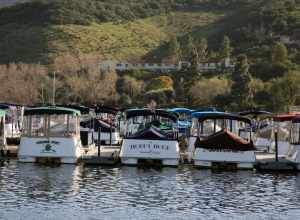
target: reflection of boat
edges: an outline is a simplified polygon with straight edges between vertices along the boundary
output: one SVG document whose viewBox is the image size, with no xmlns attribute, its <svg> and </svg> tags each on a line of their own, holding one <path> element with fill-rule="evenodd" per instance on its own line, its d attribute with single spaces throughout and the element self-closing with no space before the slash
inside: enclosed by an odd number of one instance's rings
<svg viewBox="0 0 300 220">
<path fill-rule="evenodd" d="M 221 112 L 197 112 L 193 113 L 192 117 L 198 119 L 193 121 L 193 126 L 197 131 L 197 139 L 195 143 L 194 164 L 201 167 L 212 167 L 216 166 L 218 167 L 227 166 L 239 169 L 246 169 L 253 168 L 255 161 L 255 148 L 251 139 L 251 129 L 248 128 L 251 126 L 251 120 L 247 118 L 232 114 Z"/>
<path fill-rule="evenodd" d="M 52 161 L 62 163 L 76 163 L 82 155 L 83 151 L 83 147 L 80 138 L 79 120 L 80 112 L 74 109 L 59 107 L 38 107 L 36 108 L 29 108 L 24 110 L 24 128 L 19 149 L 19 161 L 24 162 L 45 162 Z"/>
<path fill-rule="evenodd" d="M 121 149 L 120 156 L 122 164 L 135 165 L 141 162 L 156 161 L 163 165 L 177 166 L 180 158 L 179 149 L 177 138 L 178 137 L 177 128 L 177 122 L 178 118 L 177 114 L 168 111 L 162 110 L 138 109 L 133 109 L 125 111 L 127 128 Z"/>
<path fill-rule="evenodd" d="M 174 112 L 178 114 L 179 115 L 178 122 L 178 128 L 179 136 L 181 136 L 188 137 L 189 135 L 191 124 L 191 118 L 192 110 L 185 108 L 174 108 L 169 110 L 172 112 Z"/>
</svg>

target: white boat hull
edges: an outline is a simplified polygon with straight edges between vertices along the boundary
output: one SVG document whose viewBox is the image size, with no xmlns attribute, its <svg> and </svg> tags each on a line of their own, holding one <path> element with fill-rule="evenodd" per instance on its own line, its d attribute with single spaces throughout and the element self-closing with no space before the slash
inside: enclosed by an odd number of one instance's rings
<svg viewBox="0 0 300 220">
<path fill-rule="evenodd" d="M 137 165 L 140 160 L 159 160 L 163 166 L 178 166 L 180 157 L 179 150 L 179 146 L 177 140 L 151 140 L 129 139 L 123 139 L 123 143 L 121 148 L 120 155 L 121 163 L 127 165 Z"/>
<path fill-rule="evenodd" d="M 210 150 L 202 148 L 197 148 L 195 149 L 194 158 L 194 165 L 197 166 L 207 168 L 211 168 L 216 163 L 232 164 L 236 164 L 236 167 L 240 169 L 252 169 L 256 160 L 255 153 L 254 151 L 238 151 L 216 150 Z"/>
<path fill-rule="evenodd" d="M 60 138 L 56 137 L 47 139 L 48 138 L 38 138 L 22 137 L 18 152 L 19 162 L 37 162 L 38 160 L 49 159 L 55 159 L 61 163 L 68 163 L 73 164 L 78 162 L 81 157 L 83 153 L 83 148 L 82 148 L 80 139 L 75 137 L 65 138 L 64 137 Z"/>
</svg>

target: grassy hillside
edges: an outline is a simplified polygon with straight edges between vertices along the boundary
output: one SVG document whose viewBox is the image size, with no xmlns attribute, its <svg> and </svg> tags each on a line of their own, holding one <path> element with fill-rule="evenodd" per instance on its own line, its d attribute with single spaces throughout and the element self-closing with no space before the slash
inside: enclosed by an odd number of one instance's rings
<svg viewBox="0 0 300 220">
<path fill-rule="evenodd" d="M 176 33 L 179 35 L 183 35 L 200 27 L 209 25 L 221 19 L 225 14 L 218 12 L 175 12 L 168 14 L 155 16 L 130 22 L 120 23 L 114 23 L 110 22 L 98 24 L 97 23 L 93 23 L 87 26 L 79 25 L 56 25 L 51 27 L 55 30 L 56 39 L 50 39 L 50 48 L 54 49 L 55 53 L 51 53 L 52 58 L 60 53 L 67 52 L 77 53 L 80 52 L 86 53 L 93 52 L 98 52 L 107 58 L 123 60 L 140 59 L 163 44 L 167 42 L 172 34 Z"/>
<path fill-rule="evenodd" d="M 247 51 L 267 40 L 271 32 L 275 33 L 279 30 L 286 34 L 293 33 L 300 25 L 300 2 L 288 4 L 287 1 L 274 0 L 271 5 L 268 0 L 220 0 L 216 1 L 162 0 L 129 0 L 126 4 L 121 0 L 88 0 L 84 1 L 76 0 L 40 0 L 0 9 L 0 63 L 17 62 L 38 62 L 47 63 L 52 61 L 57 56 L 67 53 L 85 53 L 96 52 L 107 58 L 124 60 L 141 59 L 160 59 L 165 56 L 166 46 L 171 36 L 176 34 L 181 40 L 183 48 L 188 35 L 192 35 L 196 39 L 203 37 L 207 38 L 212 49 L 217 49 L 217 45 L 225 33 L 231 37 L 237 53 Z M 262 25 L 264 30 L 260 32 Z"/>
<path fill-rule="evenodd" d="M 97 22 L 93 21 L 88 24 L 70 24 L 67 22 L 64 24 L 56 24 L 56 22 L 50 22 L 48 18 L 51 14 L 44 5 L 34 3 L 17 7 L 12 10 L 7 10 L 0 14 L 0 18 L 4 18 L 0 22 L 0 62 L 4 63 L 11 62 L 40 62 L 45 63 L 53 61 L 54 58 L 65 53 L 85 53 L 96 52 L 107 58 L 123 60 L 141 59 L 168 41 L 171 35 L 184 35 L 200 27 L 204 27 L 215 23 L 222 19 L 226 14 L 223 10 L 195 10 L 185 11 L 181 10 L 164 13 L 158 15 L 132 20 L 122 20 L 110 22 Z M 30 13 L 31 7 L 39 11 L 44 15 L 42 19 L 37 18 L 40 15 Z M 10 14 L 16 17 L 26 17 L 26 19 L 15 19 Z M 22 9 L 21 14 L 17 13 L 19 8 Z"/>
</svg>

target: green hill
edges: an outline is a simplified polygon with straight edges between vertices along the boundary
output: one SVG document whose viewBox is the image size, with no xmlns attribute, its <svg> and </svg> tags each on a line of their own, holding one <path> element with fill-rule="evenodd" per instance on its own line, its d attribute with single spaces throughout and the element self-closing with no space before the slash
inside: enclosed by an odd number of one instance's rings
<svg viewBox="0 0 300 220">
<path fill-rule="evenodd" d="M 166 46 L 171 36 L 175 35 L 179 37 L 184 45 L 184 41 L 188 35 L 192 35 L 196 40 L 202 37 L 207 37 L 212 48 L 217 48 L 217 44 L 225 33 L 232 38 L 237 52 L 247 51 L 258 43 L 259 34 L 263 35 L 263 40 L 267 40 L 271 28 L 273 32 L 277 32 L 276 28 L 281 30 L 280 25 L 284 25 L 284 32 L 289 33 L 299 27 L 299 2 L 284 1 L 274 0 L 271 5 L 267 0 L 257 0 L 253 1 L 243 0 L 196 1 L 188 0 L 129 0 L 125 5 L 123 0 L 88 0 L 84 1 L 76 0 L 42 0 L 19 4 L 9 7 L 0 9 L 0 63 L 17 62 L 25 62 L 29 63 L 36 62 L 47 63 L 52 62 L 55 57 L 68 53 L 87 53 L 96 52 L 107 58 L 126 60 L 149 59 L 160 59 L 165 56 Z M 264 22 L 264 33 L 258 33 L 261 27 Z M 282 17 L 284 22 L 276 21 Z"/>
</svg>

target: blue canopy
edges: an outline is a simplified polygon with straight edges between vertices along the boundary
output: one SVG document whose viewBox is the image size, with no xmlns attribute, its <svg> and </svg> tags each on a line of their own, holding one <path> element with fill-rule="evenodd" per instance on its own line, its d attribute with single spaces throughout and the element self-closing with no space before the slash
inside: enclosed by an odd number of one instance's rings
<svg viewBox="0 0 300 220">
<path fill-rule="evenodd" d="M 193 111 L 194 110 L 191 110 L 187 108 L 172 108 L 174 109 L 170 109 L 169 111 L 179 113 L 179 114 L 183 113 L 191 115 Z"/>
</svg>

